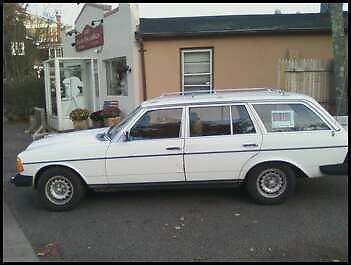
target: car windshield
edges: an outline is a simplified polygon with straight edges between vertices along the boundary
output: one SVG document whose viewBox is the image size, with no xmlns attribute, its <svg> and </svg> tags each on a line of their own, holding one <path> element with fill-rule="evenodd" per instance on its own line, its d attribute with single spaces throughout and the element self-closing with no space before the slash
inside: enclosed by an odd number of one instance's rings
<svg viewBox="0 0 351 265">
<path fill-rule="evenodd" d="M 108 138 L 113 139 L 116 134 L 122 129 L 124 125 L 128 123 L 141 108 L 140 104 L 138 107 L 137 107 L 131 112 L 119 123 L 115 125 L 110 127 L 107 132 L 106 135 Z"/>
</svg>

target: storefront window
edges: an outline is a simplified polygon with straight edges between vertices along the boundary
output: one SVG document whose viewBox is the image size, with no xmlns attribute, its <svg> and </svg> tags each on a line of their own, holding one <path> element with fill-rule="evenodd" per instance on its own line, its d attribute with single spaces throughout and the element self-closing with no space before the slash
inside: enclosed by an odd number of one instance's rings
<svg viewBox="0 0 351 265">
<path fill-rule="evenodd" d="M 95 88 L 96 97 L 100 96 L 99 95 L 99 82 L 98 69 L 97 60 L 94 60 L 93 66 L 94 70 L 94 74 Z"/>
<path fill-rule="evenodd" d="M 85 90 L 84 83 L 82 79 L 82 73 L 84 69 L 82 69 L 82 65 L 75 62 L 64 62 L 60 64 L 60 75 L 61 93 L 61 97 L 62 109 L 63 113 L 66 117 L 69 116 L 69 113 L 76 108 L 85 108 L 85 101 L 84 96 Z"/>
<path fill-rule="evenodd" d="M 119 95 L 126 96 L 128 95 L 127 76 L 127 72 L 126 57 L 124 56 L 125 57 L 120 57 L 105 61 L 106 68 L 107 80 L 107 95 L 112 96 Z"/>
<path fill-rule="evenodd" d="M 57 105 L 56 96 L 55 73 L 55 69 L 54 62 L 53 62 L 49 64 L 49 85 L 51 101 L 51 109 L 52 115 L 57 116 Z"/>
</svg>

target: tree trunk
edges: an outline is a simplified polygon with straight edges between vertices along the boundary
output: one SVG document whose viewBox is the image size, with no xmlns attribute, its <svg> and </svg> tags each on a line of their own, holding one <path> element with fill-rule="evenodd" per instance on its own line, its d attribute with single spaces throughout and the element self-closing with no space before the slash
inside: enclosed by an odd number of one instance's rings
<svg viewBox="0 0 351 265">
<path fill-rule="evenodd" d="M 344 23 L 342 3 L 330 3 L 328 5 L 331 22 L 332 34 L 332 41 L 334 60 L 334 75 L 335 81 L 336 103 L 336 111 L 337 116 L 347 115 L 347 102 L 346 79 L 347 81 L 346 75 L 347 73 L 345 67 L 346 60 L 345 51 L 345 44 Z"/>
</svg>

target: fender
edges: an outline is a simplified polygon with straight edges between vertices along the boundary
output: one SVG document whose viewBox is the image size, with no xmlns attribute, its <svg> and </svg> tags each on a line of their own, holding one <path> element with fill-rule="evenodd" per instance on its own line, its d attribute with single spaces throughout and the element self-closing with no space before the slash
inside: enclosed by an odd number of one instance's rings
<svg viewBox="0 0 351 265">
<path fill-rule="evenodd" d="M 57 162 L 55 163 L 47 163 L 40 166 L 36 168 L 36 170 L 33 175 L 33 187 L 36 182 L 36 178 L 37 178 L 39 174 L 37 174 L 43 170 L 43 169 L 54 166 L 62 166 L 70 169 L 77 173 L 83 180 L 86 184 L 90 183 L 87 181 L 87 179 L 78 168 L 75 167 L 71 164 L 70 164 L 63 162 Z"/>
<path fill-rule="evenodd" d="M 305 169 L 298 163 L 286 157 L 281 157 L 281 153 L 278 155 L 274 154 L 267 156 L 267 154 L 266 153 L 263 157 L 262 153 L 258 153 L 258 154 L 250 158 L 244 165 L 241 169 L 240 173 L 239 174 L 238 179 L 245 179 L 245 178 L 247 174 L 250 170 L 251 169 L 257 165 L 262 163 L 273 162 L 281 162 L 290 164 L 294 166 L 303 172 L 306 176 L 310 177 L 311 175 L 312 174 Z"/>
</svg>

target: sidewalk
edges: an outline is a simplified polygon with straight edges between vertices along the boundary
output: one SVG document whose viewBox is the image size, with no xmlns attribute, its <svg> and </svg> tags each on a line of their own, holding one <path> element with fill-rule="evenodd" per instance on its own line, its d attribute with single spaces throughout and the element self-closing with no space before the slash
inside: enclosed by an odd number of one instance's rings
<svg viewBox="0 0 351 265">
<path fill-rule="evenodd" d="M 5 203 L 4 201 L 3 203 L 3 260 L 4 262 L 15 261 L 39 261 L 34 252 L 30 244 L 22 231 L 18 225 L 14 217 Z"/>
</svg>

